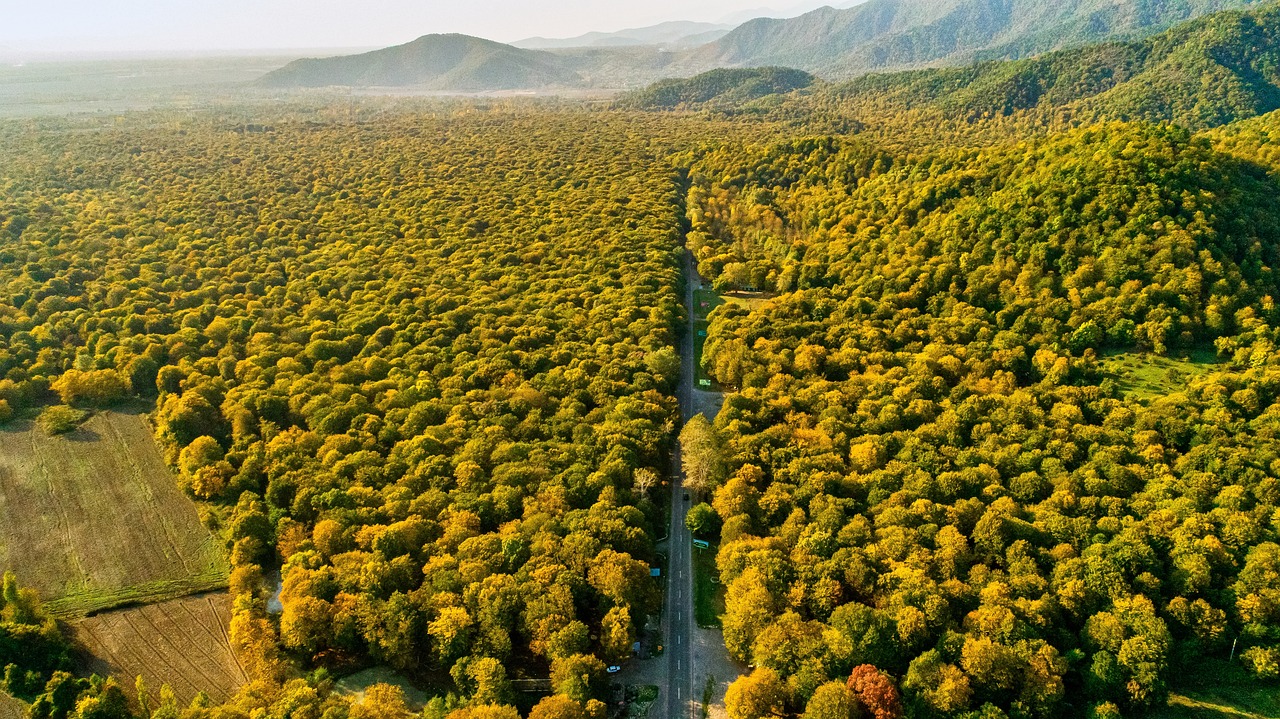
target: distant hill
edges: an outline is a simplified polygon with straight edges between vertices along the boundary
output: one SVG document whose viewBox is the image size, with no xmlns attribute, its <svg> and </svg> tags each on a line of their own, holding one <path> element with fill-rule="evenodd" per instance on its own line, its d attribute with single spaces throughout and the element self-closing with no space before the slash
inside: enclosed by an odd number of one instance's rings
<svg viewBox="0 0 1280 719">
<path fill-rule="evenodd" d="M 711 105 L 723 106 L 740 104 L 771 95 L 788 92 L 811 86 L 816 78 L 809 73 L 788 68 L 771 67 L 746 69 L 717 69 L 686 79 L 663 80 L 645 89 L 628 94 L 618 100 L 621 106 L 645 109 L 672 109 Z"/>
<path fill-rule="evenodd" d="M 925 70 L 863 77 L 825 90 L 820 102 L 852 108 L 940 108 L 950 116 L 975 118 L 1035 109 L 1069 108 L 1073 114 L 1110 119 L 1170 121 L 1193 127 L 1210 127 L 1280 109 L 1280 3 L 1255 10 L 1224 12 L 1191 21 L 1154 36 L 1126 43 L 1114 42 L 1055 52 L 1027 60 L 979 63 L 965 68 Z"/>
<path fill-rule="evenodd" d="M 695 51 L 685 62 L 691 67 L 782 65 L 801 68 L 828 78 L 850 77 L 877 71 L 963 63 L 986 59 L 1013 59 L 1102 40 L 1134 38 L 1163 30 L 1181 21 L 1217 11 L 1251 5 L 1256 0 L 874 0 L 842 11 L 827 7 L 786 20 L 759 18 L 745 23 L 719 40 Z"/>
<path fill-rule="evenodd" d="M 317 59 L 297 60 L 263 77 L 259 84 L 271 87 L 314 87 L 337 86 L 370 87 L 413 87 L 427 90 L 473 92 L 575 86 L 581 83 L 578 75 L 566 67 L 562 59 L 545 52 L 525 49 L 459 34 L 425 36 L 406 44 L 356 55 Z"/>
<path fill-rule="evenodd" d="M 726 34 L 736 26 L 729 24 L 674 21 L 647 27 L 622 30 L 615 32 L 593 32 L 571 38 L 555 39 L 536 37 L 512 43 L 515 47 L 529 49 L 555 49 L 597 47 L 622 47 L 652 45 L 670 48 L 690 48 L 717 40 Z"/>
</svg>

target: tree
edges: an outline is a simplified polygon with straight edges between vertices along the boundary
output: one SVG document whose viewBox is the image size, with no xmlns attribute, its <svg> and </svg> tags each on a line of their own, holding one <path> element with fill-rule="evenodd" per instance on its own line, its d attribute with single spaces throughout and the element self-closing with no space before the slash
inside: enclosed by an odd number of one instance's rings
<svg viewBox="0 0 1280 719">
<path fill-rule="evenodd" d="M 686 515 L 685 525 L 694 536 L 713 536 L 719 529 L 719 518 L 712 507 L 704 502 L 693 506 Z"/>
<path fill-rule="evenodd" d="M 527 719 L 588 719 L 588 715 L 581 704 L 569 697 L 557 694 L 543 698 L 532 710 Z"/>
<path fill-rule="evenodd" d="M 896 719 L 902 716 L 902 708 L 899 692 L 891 680 L 874 666 L 863 664 L 853 670 L 847 683 L 848 688 L 852 691 L 858 702 L 873 719 Z"/>
<path fill-rule="evenodd" d="M 769 624 L 773 618 L 773 599 L 759 570 L 753 567 L 748 569 L 730 583 L 726 599 L 726 611 L 722 620 L 724 641 L 730 653 L 741 662 L 750 661 L 752 648 L 757 637 Z"/>
<path fill-rule="evenodd" d="M 552 660 L 551 675 L 552 685 L 557 694 L 563 695 L 580 704 L 584 704 L 595 697 L 600 688 L 600 683 L 606 675 L 605 666 L 598 658 L 583 654 L 578 654 L 563 658 Z"/>
<path fill-rule="evenodd" d="M 379 683 L 371 686 L 366 689 L 361 701 L 352 705 L 349 715 L 350 719 L 410 719 L 412 713 L 407 707 L 403 690 L 396 686 Z"/>
<path fill-rule="evenodd" d="M 955 665 L 944 662 L 940 653 L 935 649 L 923 653 L 911 662 L 902 686 L 913 700 L 920 702 L 927 712 L 950 713 L 968 708 L 972 693 L 968 676 Z"/>
<path fill-rule="evenodd" d="M 602 620 L 600 641 L 607 659 L 616 662 L 621 661 L 631 656 L 633 646 L 636 640 L 634 626 L 632 622 L 629 608 L 618 606 L 610 609 Z"/>
<path fill-rule="evenodd" d="M 682 467 L 685 475 L 684 486 L 695 492 L 704 493 L 712 491 L 723 478 L 722 441 L 715 429 L 703 414 L 697 414 L 686 423 L 679 435 Z"/>
<path fill-rule="evenodd" d="M 860 708 L 856 698 L 844 682 L 829 682 L 820 686 L 809 700 L 802 719 L 854 719 L 859 716 Z"/>
<path fill-rule="evenodd" d="M 784 716 L 784 705 L 785 693 L 783 684 L 774 669 L 758 668 L 748 675 L 741 676 L 730 685 L 726 693 L 725 702 L 726 711 L 730 719 L 760 719 Z"/>
</svg>

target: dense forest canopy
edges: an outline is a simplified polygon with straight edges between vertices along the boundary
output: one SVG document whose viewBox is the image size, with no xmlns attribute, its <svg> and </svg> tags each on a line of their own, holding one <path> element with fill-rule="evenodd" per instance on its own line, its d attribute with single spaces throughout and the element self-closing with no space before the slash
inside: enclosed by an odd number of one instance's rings
<svg viewBox="0 0 1280 719">
<path fill-rule="evenodd" d="M 1268 117 L 1201 138 L 1174 127 L 1111 124 L 995 146 L 895 157 L 857 140 L 798 140 L 764 147 L 721 147 L 694 163 L 690 244 L 702 271 L 722 289 L 765 289 L 778 296 L 756 311 L 728 304 L 714 312 L 704 362 L 718 381 L 737 388 L 716 420 L 729 468 L 712 504 L 723 526 L 718 564 L 729 589 L 724 639 L 733 653 L 781 680 L 781 706 L 799 709 L 827 683 L 866 663 L 899 678 L 908 711 L 920 716 L 976 710 L 1026 716 L 1141 710 L 1164 702 L 1173 673 L 1239 643 L 1239 653 L 1258 676 L 1275 678 L 1280 650 L 1273 602 L 1280 476 L 1274 430 L 1275 258 L 1280 216 L 1268 200 L 1278 189 L 1265 145 L 1280 117 Z M 1224 363 L 1171 396 L 1151 399 L 1123 392 L 1101 367 L 1104 355 L 1145 352 L 1178 355 L 1208 351 Z"/>
<path fill-rule="evenodd" d="M 654 503 L 674 432 L 681 205 L 680 175 L 651 147 L 680 123 L 646 118 L 620 119 L 577 111 L 463 111 L 447 116 L 403 116 L 371 123 L 284 123 L 249 127 L 205 120 L 158 126 L 144 120 L 96 130 L 6 128 L 0 332 L 0 399 L 8 413 L 29 413 L 53 402 L 92 410 L 131 395 L 156 396 L 155 431 L 185 487 L 206 505 L 231 547 L 236 608 L 231 637 L 260 677 L 287 676 L 283 651 L 313 666 L 336 666 L 365 657 L 400 668 L 450 676 L 465 699 L 505 704 L 516 667 L 561 678 L 556 688 L 584 704 L 598 697 L 605 661 L 625 656 L 658 599 L 649 572 L 661 516 Z M 285 562 L 279 635 L 265 613 L 263 570 Z"/>
<path fill-rule="evenodd" d="M 1277 363 L 1280 160 L 1273 5 L 1252 13 L 1223 13 L 1135 44 L 1101 46 L 1014 63 L 880 77 L 755 100 L 760 88 L 790 91 L 808 78 L 779 71 L 724 74 L 657 88 L 653 108 L 712 103 L 687 113 L 545 103 L 351 104 L 341 111 L 245 110 L 0 124 L 0 420 L 35 418 L 52 433 L 118 402 L 145 400 L 166 458 L 232 556 L 232 643 L 255 680 L 226 706 L 156 704 L 155 717 L 408 717 L 401 696 L 380 689 L 353 703 L 335 694 L 330 673 L 381 663 L 442 688 L 422 713 L 433 719 L 519 718 L 514 680 L 549 679 L 550 694 L 525 716 L 603 718 L 609 664 L 624 659 L 661 601 L 654 566 L 677 435 L 689 449 L 683 465 L 705 499 L 687 525 L 716 541 L 726 648 L 752 670 L 728 690 L 729 716 L 1034 718 L 1137 715 L 1163 705 L 1183 674 L 1232 662 L 1259 684 L 1280 680 L 1280 368 Z M 0 603 L 0 658 L 6 687 L 48 717 L 123 717 L 143 706 L 110 681 L 74 679 L 58 629 L 10 576 Z M 717 418 L 677 424 L 685 249 L 715 291 L 756 293 L 710 312 L 702 369 L 728 392 Z M 1119 369 L 1148 373 L 1156 358 L 1172 367 L 1152 391 L 1126 385 Z M 280 615 L 267 613 L 267 575 L 281 567 Z"/>
</svg>

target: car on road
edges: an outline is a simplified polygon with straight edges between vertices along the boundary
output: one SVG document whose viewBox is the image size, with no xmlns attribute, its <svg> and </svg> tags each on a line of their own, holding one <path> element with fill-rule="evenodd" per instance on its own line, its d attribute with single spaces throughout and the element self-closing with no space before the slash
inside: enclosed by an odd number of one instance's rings
<svg viewBox="0 0 1280 719">
<path fill-rule="evenodd" d="M 688 493 L 687 492 L 683 494 L 683 500 L 685 501 L 689 501 L 690 498 Z"/>
<path fill-rule="evenodd" d="M 618 665 L 614 665 L 607 667 L 606 671 L 610 674 L 615 674 L 621 671 L 621 667 Z"/>
</svg>

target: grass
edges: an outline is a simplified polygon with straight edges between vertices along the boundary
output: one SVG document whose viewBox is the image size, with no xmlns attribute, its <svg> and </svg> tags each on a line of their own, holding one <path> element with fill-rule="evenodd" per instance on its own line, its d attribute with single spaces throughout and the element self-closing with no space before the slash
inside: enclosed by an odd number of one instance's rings
<svg viewBox="0 0 1280 719">
<path fill-rule="evenodd" d="M 713 544 L 706 550 L 693 549 L 692 563 L 694 576 L 694 610 L 696 623 L 703 628 L 717 628 L 721 627 L 720 616 L 725 612 L 725 589 L 723 585 L 713 581 L 719 575 L 714 562 L 719 545 Z"/>
<path fill-rule="evenodd" d="M 24 719 L 27 715 L 27 706 L 21 701 L 1 691 L 0 692 L 0 719 Z"/>
<path fill-rule="evenodd" d="M 219 542 L 200 522 L 195 505 L 178 489 L 174 476 L 166 467 L 144 416 L 138 412 L 103 412 L 68 434 L 50 437 L 29 422 L 14 422 L 0 430 L 0 570 L 14 570 L 22 584 L 36 588 L 56 615 L 65 618 L 88 615 L 113 608 L 168 599 L 227 586 L 228 566 Z"/>
<path fill-rule="evenodd" d="M 703 289 L 699 289 L 694 291 L 694 316 L 696 320 L 705 320 L 713 309 L 726 304 L 726 299 L 719 294 L 711 290 Z"/>
<path fill-rule="evenodd" d="M 386 684 L 400 688 L 404 694 L 408 706 L 415 711 L 420 710 L 430 698 L 427 694 L 416 687 L 406 678 L 389 667 L 378 666 L 361 671 L 339 680 L 335 684 L 336 693 L 358 701 L 362 700 L 367 689 L 377 684 Z"/>
<path fill-rule="evenodd" d="M 1197 662 L 1195 671 L 1180 673 L 1172 689 L 1168 705 L 1150 713 L 1151 719 L 1274 719 L 1280 716 L 1280 693 L 1274 683 L 1258 682 L 1240 666 L 1220 659 L 1202 659 Z"/>
<path fill-rule="evenodd" d="M 707 391 L 719 391 L 719 386 L 715 381 L 706 371 L 703 365 L 703 353 L 709 327 L 709 323 L 704 320 L 695 320 L 694 325 L 695 336 L 694 341 L 694 355 L 696 371 L 695 375 L 696 389 Z"/>
<path fill-rule="evenodd" d="M 1120 353 L 1104 356 L 1100 362 L 1101 370 L 1118 384 L 1121 390 L 1139 399 L 1152 400 L 1181 391 L 1193 379 L 1209 374 L 1220 369 L 1215 354 L 1210 350 L 1196 350 L 1181 356 L 1168 357 L 1150 354 Z"/>
<path fill-rule="evenodd" d="M 132 686 L 136 676 L 141 676 L 155 692 L 164 684 L 169 684 L 182 704 L 188 703 L 201 692 L 220 702 L 226 700 L 248 680 L 229 643 L 228 630 L 231 613 L 230 598 L 224 593 L 188 597 L 133 609 L 110 612 L 72 622 L 70 626 L 77 644 L 88 649 L 89 657 L 83 671 L 114 676 L 124 686 Z"/>
</svg>

